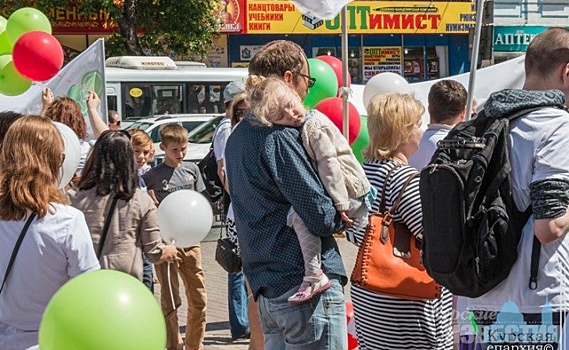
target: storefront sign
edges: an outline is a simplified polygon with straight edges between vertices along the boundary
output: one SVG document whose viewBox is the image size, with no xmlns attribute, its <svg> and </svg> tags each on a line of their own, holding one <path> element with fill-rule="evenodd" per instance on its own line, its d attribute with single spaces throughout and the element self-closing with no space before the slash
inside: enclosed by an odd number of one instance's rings
<svg viewBox="0 0 569 350">
<path fill-rule="evenodd" d="M 245 9 L 244 0 L 222 0 L 221 3 L 222 15 L 223 21 L 220 28 L 221 33 L 242 33 L 244 29 L 245 17 L 244 11 Z"/>
<path fill-rule="evenodd" d="M 469 28 L 474 27 L 475 21 L 475 3 L 469 2 L 441 2 L 419 1 L 410 2 L 396 1 L 354 1 L 347 5 L 348 30 L 350 34 L 399 34 L 468 33 Z M 332 20 L 322 20 L 318 18 L 302 14 L 293 4 L 287 1 L 267 1 L 251 0 L 247 2 L 246 32 L 252 34 L 329 34 L 341 32 L 341 24 L 339 16 Z"/>
<path fill-rule="evenodd" d="M 501 52 L 525 52 L 532 39 L 537 35 L 548 28 L 544 26 L 507 26 L 502 27 L 498 26 L 494 28 L 493 50 Z"/>
<path fill-rule="evenodd" d="M 363 47 L 363 77 L 364 83 L 366 82 L 374 76 L 380 73 L 387 72 L 391 72 L 401 74 L 402 68 L 402 47 Z"/>
</svg>

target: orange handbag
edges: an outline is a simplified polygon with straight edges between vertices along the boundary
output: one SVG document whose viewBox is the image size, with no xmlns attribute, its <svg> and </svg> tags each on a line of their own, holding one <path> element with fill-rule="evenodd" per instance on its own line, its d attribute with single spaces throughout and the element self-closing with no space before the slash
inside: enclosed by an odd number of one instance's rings
<svg viewBox="0 0 569 350">
<path fill-rule="evenodd" d="M 365 234 L 359 248 L 357 258 L 351 277 L 351 283 L 367 290 L 409 300 L 415 300 L 438 299 L 441 294 L 441 286 L 434 281 L 427 273 L 421 262 L 421 253 L 420 242 L 414 237 L 405 224 L 393 221 L 393 217 L 407 186 L 418 174 L 411 176 L 405 183 L 392 207 L 386 211 L 385 195 L 386 185 L 391 174 L 399 166 L 395 166 L 389 172 L 384 182 L 381 198 L 379 213 L 370 214 L 369 221 Z"/>
</svg>

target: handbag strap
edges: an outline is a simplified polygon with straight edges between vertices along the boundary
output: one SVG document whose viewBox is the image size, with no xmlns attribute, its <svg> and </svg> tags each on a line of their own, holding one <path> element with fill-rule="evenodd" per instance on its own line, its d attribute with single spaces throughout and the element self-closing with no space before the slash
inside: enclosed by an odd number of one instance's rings
<svg viewBox="0 0 569 350">
<path fill-rule="evenodd" d="M 412 180 L 420 175 L 419 173 L 415 173 L 408 178 L 402 187 L 397 198 L 392 206 L 389 210 L 389 213 L 392 217 L 395 213 L 395 212 L 399 205 L 403 195 L 407 187 Z"/>
<path fill-rule="evenodd" d="M 389 179 L 392 175 L 396 169 L 402 167 L 402 164 L 396 163 L 388 172 L 384 181 L 381 193 L 381 197 L 379 209 L 379 213 L 381 213 L 382 214 L 386 212 L 386 198 L 385 193 L 386 195 L 387 184 Z"/>
<path fill-rule="evenodd" d="M 97 258 L 100 259 L 104 246 L 110 225 L 111 221 L 116 205 L 118 201 L 118 197 L 116 196 L 115 196 L 112 201 L 108 214 L 107 214 L 101 235 L 101 238 L 99 244 L 99 249 L 97 254 Z"/>
<path fill-rule="evenodd" d="M 16 257 L 17 254 L 25 236 L 32 222 L 36 216 L 36 213 L 31 213 L 22 230 L 17 240 L 13 251 L 10 258 L 0 289 L 0 294 L 1 294 Z"/>
</svg>

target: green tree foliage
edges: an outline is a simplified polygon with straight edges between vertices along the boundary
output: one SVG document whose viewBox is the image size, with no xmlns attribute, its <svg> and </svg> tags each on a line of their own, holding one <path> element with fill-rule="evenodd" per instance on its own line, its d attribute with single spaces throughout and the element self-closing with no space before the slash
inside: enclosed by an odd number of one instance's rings
<svg viewBox="0 0 569 350">
<path fill-rule="evenodd" d="M 118 29 L 106 42 L 107 56 L 120 55 L 174 55 L 176 59 L 187 59 L 199 56 L 203 57 L 212 44 L 212 37 L 219 35 L 220 25 L 219 4 L 218 0 L 75 0 L 80 14 L 85 16 L 102 11 L 109 14 L 109 23 L 116 23 Z M 41 11 L 49 17 L 52 8 L 67 8 L 69 0 L 7 0 L 4 5 L 7 13 L 11 13 L 19 8 L 27 6 L 34 7 Z"/>
</svg>

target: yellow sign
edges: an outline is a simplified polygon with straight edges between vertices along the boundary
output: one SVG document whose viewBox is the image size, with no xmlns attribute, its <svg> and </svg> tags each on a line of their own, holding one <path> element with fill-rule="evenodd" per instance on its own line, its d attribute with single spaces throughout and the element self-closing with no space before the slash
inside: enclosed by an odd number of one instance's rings
<svg viewBox="0 0 569 350">
<path fill-rule="evenodd" d="M 142 96 L 143 92 L 140 88 L 135 88 L 137 87 L 133 88 L 132 88 L 129 92 L 131 96 L 136 98 Z"/>
<path fill-rule="evenodd" d="M 409 2 L 397 1 L 355 1 L 347 4 L 348 33 L 356 34 L 467 34 L 470 27 L 474 27 L 476 6 L 474 2 L 442 2 L 420 1 Z M 247 4 L 247 33 L 252 34 L 326 34 L 341 33 L 340 15 L 331 20 L 322 20 L 318 18 L 304 15 L 290 1 L 261 1 L 249 0 Z"/>
<path fill-rule="evenodd" d="M 363 54 L 364 82 L 366 82 L 372 77 L 380 73 L 387 72 L 392 72 L 401 74 L 402 62 L 402 48 L 398 46 L 396 47 L 363 47 Z"/>
</svg>

